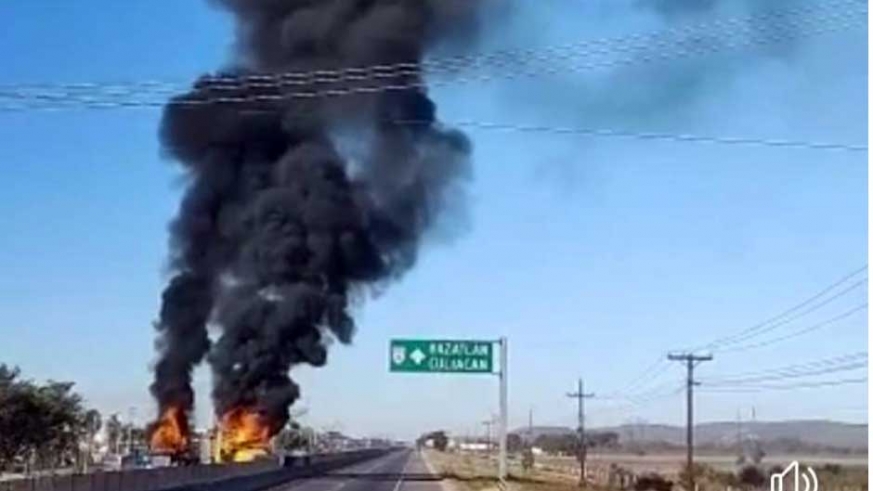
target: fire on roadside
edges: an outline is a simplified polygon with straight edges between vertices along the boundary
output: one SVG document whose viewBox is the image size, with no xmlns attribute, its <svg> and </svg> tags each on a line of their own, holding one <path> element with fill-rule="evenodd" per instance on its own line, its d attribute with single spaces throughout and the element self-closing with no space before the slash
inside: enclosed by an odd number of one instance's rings
<svg viewBox="0 0 873 491">
<path fill-rule="evenodd" d="M 188 431 L 187 416 L 181 408 L 175 406 L 171 406 L 165 410 L 158 421 L 154 423 L 151 429 L 150 440 L 150 449 L 155 453 L 174 455 L 179 455 L 184 453 L 188 450 L 189 438 Z"/>
<path fill-rule="evenodd" d="M 219 447 L 220 461 L 247 462 L 269 454 L 269 449 L 271 434 L 271 429 L 269 424 L 257 410 L 249 407 L 238 407 L 229 411 L 221 417 L 220 430 L 220 442 Z"/>
</svg>

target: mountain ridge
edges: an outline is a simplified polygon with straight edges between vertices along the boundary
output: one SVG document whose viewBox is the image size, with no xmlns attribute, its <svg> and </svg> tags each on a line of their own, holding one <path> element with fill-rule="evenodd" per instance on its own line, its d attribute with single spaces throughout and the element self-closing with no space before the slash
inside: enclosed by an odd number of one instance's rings
<svg viewBox="0 0 873 491">
<path fill-rule="evenodd" d="M 744 439 L 756 439 L 762 441 L 785 440 L 797 440 L 805 444 L 850 449 L 867 449 L 868 424 L 862 423 L 851 423 L 817 419 L 815 420 L 798 420 L 733 422 L 721 421 L 700 423 L 695 425 L 695 442 L 702 445 L 708 444 L 728 446 L 736 443 L 738 434 Z M 590 432 L 616 432 L 623 443 L 636 442 L 663 442 L 684 446 L 685 438 L 685 427 L 676 425 L 648 423 L 590 428 Z M 575 432 L 573 428 L 558 426 L 533 426 L 534 438 L 544 435 L 561 435 Z M 526 437 L 529 428 L 521 427 L 512 432 Z"/>
</svg>

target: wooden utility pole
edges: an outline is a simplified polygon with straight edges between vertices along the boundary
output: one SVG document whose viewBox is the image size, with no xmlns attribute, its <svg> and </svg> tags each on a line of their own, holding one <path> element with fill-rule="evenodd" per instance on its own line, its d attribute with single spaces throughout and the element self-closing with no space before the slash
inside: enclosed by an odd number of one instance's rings
<svg viewBox="0 0 873 491">
<path fill-rule="evenodd" d="M 528 442 L 531 447 L 533 444 L 533 410 L 532 406 L 529 410 L 528 433 Z"/>
<path fill-rule="evenodd" d="M 528 428 L 526 436 L 523 443 L 523 452 L 522 465 L 526 473 L 533 468 L 534 463 L 533 450 L 534 443 L 533 430 L 533 407 L 529 408 Z"/>
<path fill-rule="evenodd" d="M 491 428 L 494 422 L 493 418 L 482 422 L 486 429 L 486 445 L 487 453 L 490 455 L 492 448 L 492 433 Z"/>
<path fill-rule="evenodd" d="M 568 393 L 567 397 L 573 398 L 577 400 L 578 412 L 578 436 L 577 457 L 580 467 L 580 478 L 579 483 L 581 487 L 586 484 L 586 470 L 587 444 L 585 436 L 584 411 L 584 399 L 594 397 L 594 393 L 584 393 L 584 381 L 580 378 L 578 382 L 577 392 Z"/>
<path fill-rule="evenodd" d="M 695 491 L 695 480 L 693 464 L 693 387 L 698 384 L 694 380 L 693 374 L 695 366 L 705 361 L 710 361 L 713 359 L 712 355 L 695 355 L 691 353 L 683 353 L 681 354 L 668 354 L 668 359 L 672 361 L 680 361 L 685 363 L 687 372 L 686 388 L 687 394 L 687 428 L 686 432 L 687 448 L 687 463 L 686 470 L 688 482 L 687 487 L 688 491 Z"/>
</svg>

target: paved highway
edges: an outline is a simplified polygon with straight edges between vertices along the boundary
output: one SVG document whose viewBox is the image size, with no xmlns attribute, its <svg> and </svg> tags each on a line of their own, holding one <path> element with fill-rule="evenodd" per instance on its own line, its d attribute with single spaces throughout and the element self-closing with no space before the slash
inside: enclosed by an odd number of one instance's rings
<svg viewBox="0 0 873 491">
<path fill-rule="evenodd" d="M 444 491 L 439 478 L 431 473 L 417 450 L 401 450 L 376 459 L 335 471 L 326 475 L 293 481 L 271 489 L 270 491 Z"/>
</svg>

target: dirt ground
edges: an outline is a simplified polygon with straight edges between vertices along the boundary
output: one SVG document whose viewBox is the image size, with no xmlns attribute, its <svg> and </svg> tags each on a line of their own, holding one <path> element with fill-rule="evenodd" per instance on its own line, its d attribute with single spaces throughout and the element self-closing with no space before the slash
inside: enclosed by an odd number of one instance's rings
<svg viewBox="0 0 873 491">
<path fill-rule="evenodd" d="M 473 454 L 446 453 L 433 451 L 425 451 L 425 455 L 429 462 L 434 466 L 435 470 L 451 480 L 457 491 L 498 491 L 496 480 L 497 464 L 495 459 Z M 517 459 L 511 459 L 509 463 L 509 481 L 508 485 L 510 491 L 578 491 L 578 477 L 571 474 L 538 469 L 529 471 L 525 471 Z M 602 489 L 595 486 L 588 486 L 591 490 Z"/>
<path fill-rule="evenodd" d="M 646 472 L 656 472 L 668 475 L 675 475 L 684 467 L 686 457 L 684 453 L 648 454 L 644 455 L 593 453 L 588 458 L 590 468 L 606 468 L 613 463 L 637 473 Z M 858 467 L 867 468 L 868 460 L 866 455 L 847 456 L 839 455 L 775 455 L 765 457 L 761 465 L 769 468 L 776 465 L 784 467 L 794 460 L 811 466 L 837 465 L 847 468 Z M 695 463 L 703 464 L 719 471 L 730 471 L 736 469 L 736 455 L 695 455 Z M 576 469 L 578 465 L 573 457 L 541 457 L 537 460 L 545 465 L 570 469 Z"/>
<path fill-rule="evenodd" d="M 454 483 L 455 491 L 498 491 L 496 484 L 497 463 L 495 457 L 472 453 L 449 453 L 426 451 L 426 456 L 435 469 Z M 764 460 L 765 469 L 775 465 L 784 466 L 791 461 L 796 460 L 815 467 L 821 483 L 820 491 L 867 491 L 867 459 L 862 456 L 851 458 L 840 456 L 814 456 L 807 458 L 800 456 L 773 456 Z M 509 491 L 578 491 L 578 466 L 573 458 L 549 457 L 539 456 L 535 469 L 526 472 L 518 459 L 509 459 Z M 678 482 L 678 473 L 684 462 L 684 455 L 677 454 L 649 455 L 642 456 L 623 454 L 596 454 L 590 456 L 588 489 L 608 489 L 610 467 L 628 470 L 630 474 L 639 475 L 655 472 L 674 482 Z M 727 490 L 732 476 L 736 470 L 735 459 L 731 456 L 701 456 L 695 460 L 706 469 L 699 481 L 703 489 L 717 491 Z"/>
</svg>

